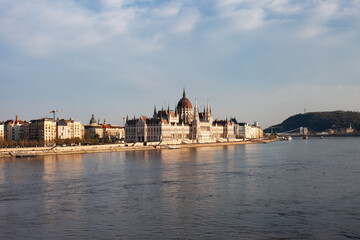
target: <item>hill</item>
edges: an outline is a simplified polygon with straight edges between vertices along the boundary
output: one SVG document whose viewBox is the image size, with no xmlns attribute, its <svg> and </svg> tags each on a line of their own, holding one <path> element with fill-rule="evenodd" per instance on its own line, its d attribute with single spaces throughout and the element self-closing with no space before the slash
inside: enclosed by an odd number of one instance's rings
<svg viewBox="0 0 360 240">
<path fill-rule="evenodd" d="M 285 120 L 280 124 L 275 125 L 268 128 L 263 131 L 267 132 L 271 132 L 271 128 L 273 128 L 273 131 L 280 132 L 284 132 L 292 130 L 301 127 L 307 127 L 310 131 L 321 132 L 330 129 L 349 128 L 350 124 L 355 130 L 360 130 L 360 112 L 342 111 L 334 111 L 332 112 L 311 112 L 303 114 L 298 114 L 290 117 Z"/>
</svg>

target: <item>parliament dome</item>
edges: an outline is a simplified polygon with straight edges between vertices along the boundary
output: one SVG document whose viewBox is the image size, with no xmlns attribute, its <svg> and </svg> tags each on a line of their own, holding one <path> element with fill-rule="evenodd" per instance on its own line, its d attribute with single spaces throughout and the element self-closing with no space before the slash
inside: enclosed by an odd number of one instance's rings
<svg viewBox="0 0 360 240">
<path fill-rule="evenodd" d="M 177 105 L 177 109 L 181 109 L 188 108 L 188 109 L 192 108 L 192 105 L 188 98 L 186 96 L 185 90 L 184 88 L 183 95 L 183 96 L 179 101 Z"/>
</svg>

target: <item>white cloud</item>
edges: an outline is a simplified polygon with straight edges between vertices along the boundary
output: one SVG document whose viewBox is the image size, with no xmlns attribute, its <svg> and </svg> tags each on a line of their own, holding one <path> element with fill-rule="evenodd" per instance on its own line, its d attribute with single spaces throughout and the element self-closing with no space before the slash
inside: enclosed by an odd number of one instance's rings
<svg viewBox="0 0 360 240">
<path fill-rule="evenodd" d="M 107 11 L 96 14 L 81 8 L 71 1 L 65 1 L 57 4 L 50 1 L 34 1 L 30 3 L 23 1 L 7 1 L 6 7 L 10 10 L 7 13 L 0 16 L 0 20 L 2 26 L 0 30 L 0 36 L 11 44 L 16 46 L 31 54 L 40 55 L 45 55 L 68 49 L 79 49 L 100 43 L 114 36 L 124 33 L 128 24 L 134 17 L 134 11 L 131 9 L 119 9 L 116 11 Z M 120 1 L 108 1 L 108 4 L 118 4 L 120 7 Z"/>
<path fill-rule="evenodd" d="M 263 9 L 257 8 L 249 10 L 239 10 L 234 13 L 234 16 L 235 24 L 239 29 L 244 30 L 249 30 L 257 28 L 263 25 L 264 23 L 264 18 L 265 14 Z"/>
<path fill-rule="evenodd" d="M 168 3 L 167 3 L 152 10 L 152 14 L 156 17 L 164 18 L 173 17 L 178 15 L 182 7 L 182 3 L 179 1 L 172 1 Z"/>
<path fill-rule="evenodd" d="M 197 9 L 193 8 L 187 8 L 189 9 L 184 9 L 181 13 L 174 26 L 174 32 L 178 33 L 182 33 L 190 31 L 193 29 L 200 19 L 200 13 Z"/>
<path fill-rule="evenodd" d="M 118 9 L 122 7 L 125 1 L 123 0 L 101 0 L 102 5 L 107 8 Z"/>
</svg>

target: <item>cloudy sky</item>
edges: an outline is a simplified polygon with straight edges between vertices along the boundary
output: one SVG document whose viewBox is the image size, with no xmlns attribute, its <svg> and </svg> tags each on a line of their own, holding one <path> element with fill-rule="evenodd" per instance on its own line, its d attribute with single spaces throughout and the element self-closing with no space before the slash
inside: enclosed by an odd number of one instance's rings
<svg viewBox="0 0 360 240">
<path fill-rule="evenodd" d="M 66 109 L 57 116 L 65 118 L 72 117 L 85 123 L 89 121 L 92 114 L 113 124 L 122 124 L 121 117 L 145 115 L 150 116 L 155 104 L 159 110 L 162 106 L 173 108 L 182 95 L 182 90 L 185 85 L 188 98 L 194 103 L 196 98 L 199 106 L 204 106 L 208 100 L 216 118 L 236 117 L 240 121 L 258 121 L 263 128 L 280 122 L 289 116 L 304 111 L 354 110 L 360 111 L 360 0 L 305 0 L 301 1 L 281 0 L 169 0 L 0 0 L 0 120 L 12 119 L 17 113 L 21 119 L 28 120 L 51 115 L 49 110 L 61 108 Z"/>
</svg>

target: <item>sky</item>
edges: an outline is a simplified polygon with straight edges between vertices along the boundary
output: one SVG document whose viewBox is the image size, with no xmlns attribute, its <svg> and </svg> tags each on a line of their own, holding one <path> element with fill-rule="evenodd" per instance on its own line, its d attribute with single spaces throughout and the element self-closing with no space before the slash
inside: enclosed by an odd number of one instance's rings
<svg viewBox="0 0 360 240">
<path fill-rule="evenodd" d="M 209 102 L 214 117 L 221 119 L 236 117 L 238 121 L 252 122 L 257 121 L 264 128 L 281 122 L 291 115 L 305 112 L 341 110 L 360 111 L 360 0 L 304 0 L 300 1 L 284 0 L 169 0 L 6 0 L 0 0 L 0 121 L 12 119 L 17 115 L 24 121 L 53 115 L 48 112 L 54 109 L 64 109 L 56 117 L 77 119 L 85 125 L 92 115 L 113 124 L 122 124 L 122 117 L 152 116 L 154 106 L 174 109 L 185 86 L 187 96 L 194 105 L 196 100 L 201 109 Z"/>
</svg>

